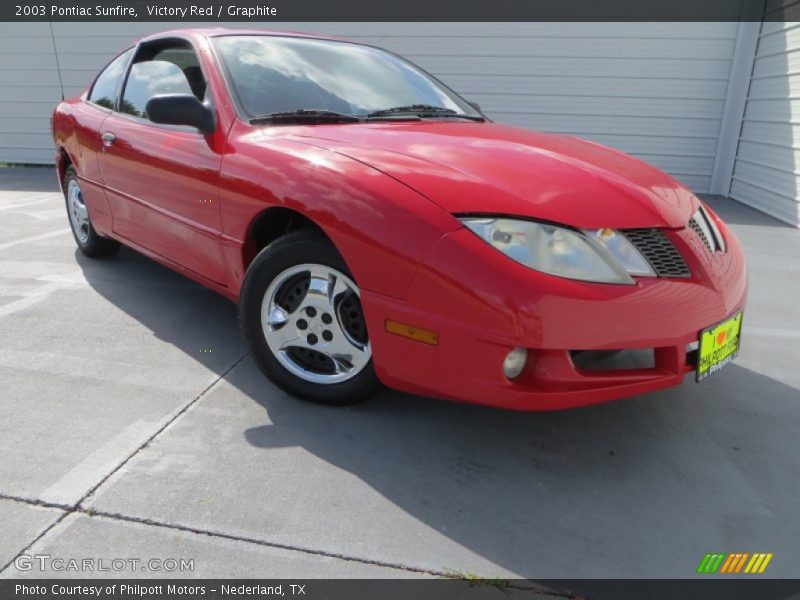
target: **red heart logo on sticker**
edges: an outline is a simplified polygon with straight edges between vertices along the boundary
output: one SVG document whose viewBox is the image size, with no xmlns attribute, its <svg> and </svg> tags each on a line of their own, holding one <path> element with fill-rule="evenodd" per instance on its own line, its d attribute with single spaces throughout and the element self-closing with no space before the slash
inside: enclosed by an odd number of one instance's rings
<svg viewBox="0 0 800 600">
<path fill-rule="evenodd" d="M 717 336 L 717 345 L 722 345 L 725 340 L 727 335 L 727 331 L 723 329 Z"/>
</svg>

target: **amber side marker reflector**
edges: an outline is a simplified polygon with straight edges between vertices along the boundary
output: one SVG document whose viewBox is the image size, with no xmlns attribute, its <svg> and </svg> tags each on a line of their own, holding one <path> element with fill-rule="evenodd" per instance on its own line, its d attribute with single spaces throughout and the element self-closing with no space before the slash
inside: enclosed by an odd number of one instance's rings
<svg viewBox="0 0 800 600">
<path fill-rule="evenodd" d="M 387 319 L 385 322 L 385 329 L 389 333 L 404 337 L 430 345 L 438 345 L 439 338 L 437 333 L 433 331 Z"/>
</svg>

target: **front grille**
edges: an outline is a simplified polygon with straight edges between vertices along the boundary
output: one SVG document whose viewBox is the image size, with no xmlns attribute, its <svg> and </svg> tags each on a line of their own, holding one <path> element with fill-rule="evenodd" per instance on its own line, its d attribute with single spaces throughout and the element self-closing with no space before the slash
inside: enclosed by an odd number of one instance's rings
<svg viewBox="0 0 800 600">
<path fill-rule="evenodd" d="M 709 251 L 713 253 L 714 249 L 708 237 L 698 221 L 693 216 L 689 221 L 689 226 L 701 239 Z"/>
<path fill-rule="evenodd" d="M 626 229 L 620 231 L 646 259 L 659 277 L 686 278 L 692 276 L 689 269 L 680 253 L 666 235 L 662 229 L 654 228 Z"/>
</svg>

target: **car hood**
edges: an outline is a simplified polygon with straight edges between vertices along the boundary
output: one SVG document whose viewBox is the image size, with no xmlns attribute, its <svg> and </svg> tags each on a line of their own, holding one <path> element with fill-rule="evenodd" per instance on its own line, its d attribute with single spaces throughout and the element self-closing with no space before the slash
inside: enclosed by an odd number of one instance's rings
<svg viewBox="0 0 800 600">
<path fill-rule="evenodd" d="M 293 136 L 305 142 L 343 154 L 375 168 L 417 191 L 451 213 L 512 215 L 551 221 L 584 228 L 615 227 L 683 227 L 697 208 L 697 198 L 688 188 L 660 170 L 621 152 L 590 142 L 567 136 L 540 133 L 493 123 L 434 121 L 305 126 Z"/>
</svg>

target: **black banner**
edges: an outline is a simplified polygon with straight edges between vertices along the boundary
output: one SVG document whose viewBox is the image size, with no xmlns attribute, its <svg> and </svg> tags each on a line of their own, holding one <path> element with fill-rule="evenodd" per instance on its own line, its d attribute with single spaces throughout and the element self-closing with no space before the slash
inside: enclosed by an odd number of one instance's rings
<svg viewBox="0 0 800 600">
<path fill-rule="evenodd" d="M 800 580 L 739 579 L 648 580 L 540 580 L 468 579 L 352 580 L 258 580 L 254 579 L 236 580 L 186 579 L 140 580 L 0 580 L 0 597 L 4 600 L 184 600 L 188 598 L 213 600 L 290 598 L 296 600 L 354 600 L 359 599 L 392 600 L 490 600 L 514 599 L 551 600 L 559 599 L 594 600 L 788 600 L 800 593 Z"/>
<path fill-rule="evenodd" d="M 34 0 L 1 0 L 0 5 L 0 21 L 169 21 L 206 22 L 229 21 L 473 21 L 758 21 L 762 19 L 773 21 L 800 20 L 800 0 L 505 0 L 498 2 L 483 0 L 408 0 L 401 1 L 347 0 L 328 2 L 314 0 L 49 0 L 40 3 Z"/>
</svg>

